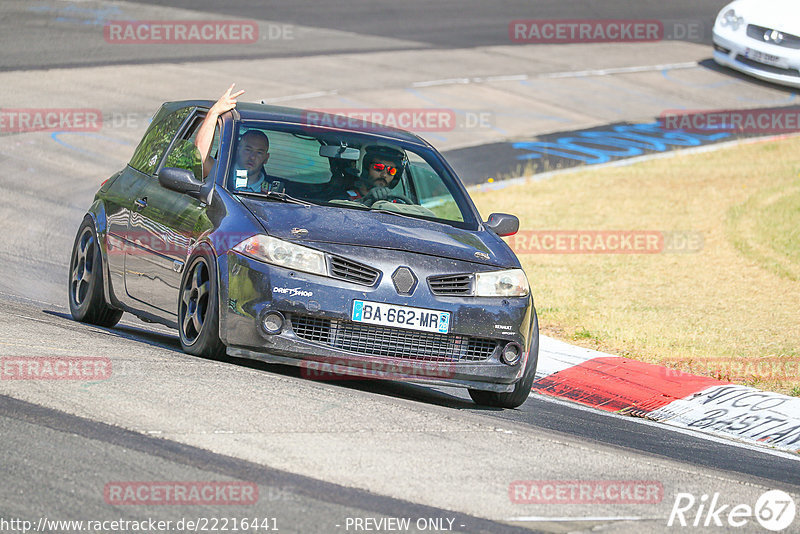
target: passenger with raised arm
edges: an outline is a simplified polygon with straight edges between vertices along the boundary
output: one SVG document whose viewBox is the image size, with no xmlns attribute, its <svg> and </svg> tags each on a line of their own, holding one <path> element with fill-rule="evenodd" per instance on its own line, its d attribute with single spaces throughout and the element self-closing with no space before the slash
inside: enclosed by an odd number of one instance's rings
<svg viewBox="0 0 800 534">
<path fill-rule="evenodd" d="M 268 185 L 266 173 L 264 167 L 269 158 L 269 139 L 261 130 L 249 130 L 240 137 L 236 153 L 236 159 L 234 173 L 236 190 L 259 192 Z M 237 98 L 246 91 L 242 90 L 232 93 L 235 84 L 232 84 L 210 109 L 199 129 L 195 139 L 195 144 L 198 148 L 203 166 L 203 179 L 208 176 L 216 164 L 215 159 L 209 155 L 214 136 L 218 117 L 236 107 Z"/>
</svg>

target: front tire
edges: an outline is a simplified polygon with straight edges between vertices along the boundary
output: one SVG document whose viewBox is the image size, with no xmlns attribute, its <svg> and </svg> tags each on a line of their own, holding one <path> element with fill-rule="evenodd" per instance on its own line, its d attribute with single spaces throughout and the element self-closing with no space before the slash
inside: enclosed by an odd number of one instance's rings
<svg viewBox="0 0 800 534">
<path fill-rule="evenodd" d="M 68 298 L 71 315 L 75 320 L 109 328 L 117 324 L 124 311 L 110 307 L 105 300 L 104 291 L 102 257 L 93 221 L 90 217 L 86 217 L 78 230 L 72 251 L 69 272 Z"/>
<path fill-rule="evenodd" d="M 178 321 L 180 342 L 184 351 L 190 354 L 210 358 L 217 358 L 225 352 L 225 346 L 219 338 L 219 320 L 218 291 L 216 271 L 216 263 L 213 253 L 204 248 L 198 248 L 190 260 L 182 280 L 178 306 Z"/>
<path fill-rule="evenodd" d="M 522 405 L 527 399 L 530 394 L 535 375 L 538 362 L 539 335 L 538 322 L 538 317 L 534 309 L 534 321 L 532 329 L 533 339 L 523 375 L 515 385 L 513 391 L 500 393 L 495 392 L 471 389 L 468 390 L 470 396 L 476 404 L 492 407 L 507 408 L 516 408 Z"/>
</svg>

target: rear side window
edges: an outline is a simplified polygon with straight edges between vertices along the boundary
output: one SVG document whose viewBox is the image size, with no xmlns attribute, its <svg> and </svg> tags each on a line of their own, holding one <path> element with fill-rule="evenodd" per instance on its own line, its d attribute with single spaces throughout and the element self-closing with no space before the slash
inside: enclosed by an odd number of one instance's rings
<svg viewBox="0 0 800 534">
<path fill-rule="evenodd" d="M 153 175 L 171 141 L 179 128 L 190 112 L 192 108 L 184 108 L 169 114 L 162 108 L 155 117 L 136 150 L 129 164 L 135 169 L 147 175 Z"/>
</svg>

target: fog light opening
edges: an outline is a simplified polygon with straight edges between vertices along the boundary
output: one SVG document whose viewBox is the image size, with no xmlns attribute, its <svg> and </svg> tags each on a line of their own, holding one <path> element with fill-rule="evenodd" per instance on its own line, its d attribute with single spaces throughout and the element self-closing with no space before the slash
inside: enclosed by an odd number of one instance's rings
<svg viewBox="0 0 800 534">
<path fill-rule="evenodd" d="M 506 345 L 503 349 L 501 356 L 501 360 L 506 364 L 510 365 L 514 365 L 520 360 L 521 354 L 521 347 L 517 343 L 511 342 Z"/>
<path fill-rule="evenodd" d="M 273 335 L 279 334 L 282 330 L 284 321 L 284 318 L 282 314 L 278 312 L 268 312 L 262 317 L 261 324 L 262 329 L 268 334 Z"/>
</svg>

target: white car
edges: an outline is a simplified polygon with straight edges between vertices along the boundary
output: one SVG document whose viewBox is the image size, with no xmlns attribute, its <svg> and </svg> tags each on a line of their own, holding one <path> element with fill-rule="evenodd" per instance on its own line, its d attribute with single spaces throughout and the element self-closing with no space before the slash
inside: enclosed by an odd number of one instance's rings
<svg viewBox="0 0 800 534">
<path fill-rule="evenodd" d="M 754 77 L 788 86 L 800 87 L 800 0 L 736 0 L 723 8 L 717 16 L 713 30 L 714 59 L 717 63 L 734 69 Z"/>
</svg>

